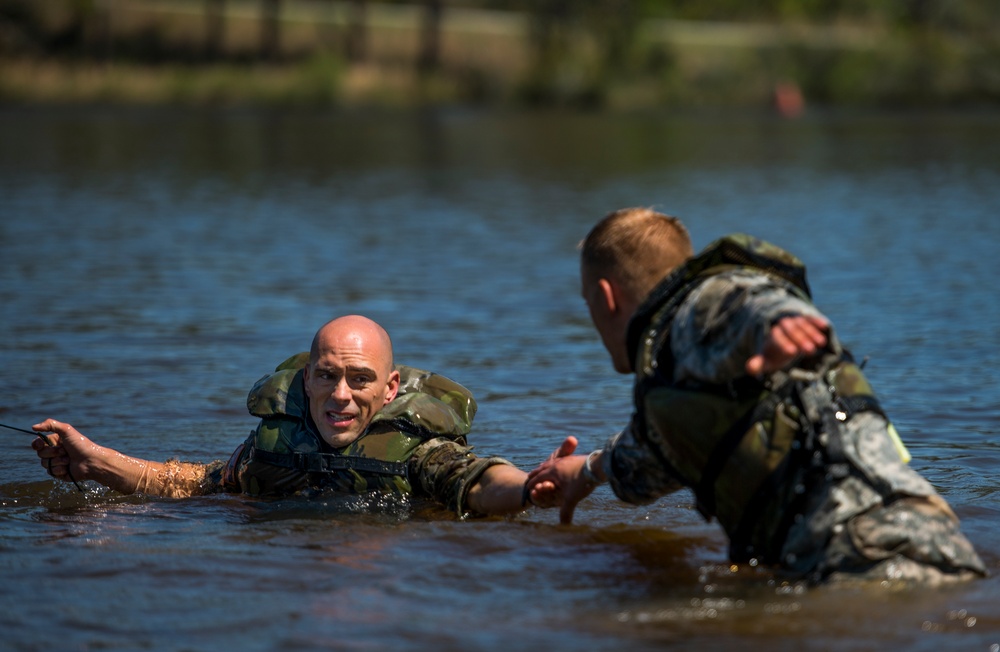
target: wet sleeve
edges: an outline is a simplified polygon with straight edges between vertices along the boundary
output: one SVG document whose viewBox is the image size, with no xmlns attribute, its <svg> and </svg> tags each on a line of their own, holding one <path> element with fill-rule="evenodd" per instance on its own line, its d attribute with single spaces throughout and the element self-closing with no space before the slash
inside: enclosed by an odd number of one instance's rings
<svg viewBox="0 0 1000 652">
<path fill-rule="evenodd" d="M 409 479 L 415 491 L 430 496 L 461 517 L 466 511 L 468 492 L 479 480 L 482 475 L 489 467 L 500 464 L 511 465 L 507 460 L 497 457 L 478 457 L 472 453 L 472 448 L 446 438 L 435 438 L 421 444 L 410 458 L 408 466 Z"/>
<path fill-rule="evenodd" d="M 812 303 L 800 297 L 791 287 L 765 274 L 736 271 L 711 277 L 694 289 L 681 305 L 671 329 L 672 348 L 675 358 L 675 381 L 691 379 L 709 383 L 722 384 L 745 375 L 745 362 L 760 350 L 771 326 L 780 318 L 791 315 L 805 315 L 822 316 Z"/>
<path fill-rule="evenodd" d="M 227 464 L 221 460 L 217 460 L 206 465 L 206 478 L 205 487 L 206 493 L 218 493 L 228 491 L 228 489 L 223 485 L 222 480 L 223 472 Z"/>
<path fill-rule="evenodd" d="M 636 437 L 634 427 L 631 422 L 623 431 L 612 437 L 605 444 L 602 457 L 602 466 L 611 487 L 618 498 L 632 504 L 648 504 L 662 496 L 684 487 L 669 471 L 650 448 Z"/>
<path fill-rule="evenodd" d="M 234 451 L 227 462 L 214 464 L 209 473 L 209 478 L 216 486 L 218 492 L 239 493 L 244 492 L 241 480 L 241 470 L 244 466 L 244 459 L 251 449 L 255 433 L 251 432 L 247 440 Z"/>
</svg>

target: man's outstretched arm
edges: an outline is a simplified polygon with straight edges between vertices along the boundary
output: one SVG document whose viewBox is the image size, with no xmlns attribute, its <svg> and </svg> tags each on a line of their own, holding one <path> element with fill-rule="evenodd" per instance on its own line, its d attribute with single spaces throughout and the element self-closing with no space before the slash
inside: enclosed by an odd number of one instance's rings
<svg viewBox="0 0 1000 652">
<path fill-rule="evenodd" d="M 470 490 L 467 498 L 468 506 L 472 511 L 482 514 L 507 514 L 519 512 L 529 505 L 542 508 L 554 507 L 562 504 L 561 489 L 551 482 L 528 483 L 528 474 L 514 466 L 497 464 L 488 468 Z M 568 436 L 557 450 L 553 452 L 549 459 L 571 456 L 576 448 L 576 439 Z"/>
<path fill-rule="evenodd" d="M 98 445 L 77 431 L 73 426 L 50 418 L 32 427 L 40 436 L 31 443 L 42 464 L 53 478 L 68 481 L 74 479 L 78 481 L 92 480 L 123 494 L 141 493 L 169 497 L 184 497 L 212 493 L 213 485 L 208 478 L 208 465 L 174 461 L 156 462 L 128 456 L 109 448 Z"/>
</svg>

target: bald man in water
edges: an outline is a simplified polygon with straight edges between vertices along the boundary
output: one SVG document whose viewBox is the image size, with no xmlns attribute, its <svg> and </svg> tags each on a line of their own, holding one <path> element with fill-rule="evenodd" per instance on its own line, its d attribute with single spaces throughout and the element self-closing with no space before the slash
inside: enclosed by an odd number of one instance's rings
<svg viewBox="0 0 1000 652">
<path fill-rule="evenodd" d="M 353 314 L 329 321 L 316 333 L 309 353 L 292 357 L 255 384 L 246 402 L 251 413 L 261 419 L 257 427 L 226 463 L 196 464 L 172 460 L 162 463 L 131 457 L 94 443 L 68 424 L 49 419 L 33 427 L 38 433 L 54 433 L 32 443 L 43 465 L 57 480 L 93 480 L 121 493 L 179 497 L 225 492 L 275 496 L 330 491 L 349 493 L 379 492 L 430 497 L 458 514 L 510 514 L 523 510 L 528 502 L 538 506 L 553 506 L 559 501 L 552 482 L 525 493 L 526 474 L 502 458 L 475 456 L 466 441 L 477 406 L 469 390 L 443 376 L 394 364 L 390 336 L 378 323 Z M 570 455 L 576 443 L 569 438 L 554 455 Z"/>
</svg>

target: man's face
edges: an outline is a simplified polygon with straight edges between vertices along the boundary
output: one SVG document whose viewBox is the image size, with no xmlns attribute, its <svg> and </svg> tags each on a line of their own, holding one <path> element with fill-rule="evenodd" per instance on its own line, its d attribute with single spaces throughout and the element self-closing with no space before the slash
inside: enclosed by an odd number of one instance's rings
<svg viewBox="0 0 1000 652">
<path fill-rule="evenodd" d="M 310 413 L 323 439 L 333 448 L 341 448 L 355 441 L 366 429 L 376 413 L 396 396 L 399 383 L 399 373 L 391 369 L 390 354 L 362 332 L 335 330 L 322 339 L 318 357 L 305 367 L 305 390 L 309 398 Z"/>
</svg>

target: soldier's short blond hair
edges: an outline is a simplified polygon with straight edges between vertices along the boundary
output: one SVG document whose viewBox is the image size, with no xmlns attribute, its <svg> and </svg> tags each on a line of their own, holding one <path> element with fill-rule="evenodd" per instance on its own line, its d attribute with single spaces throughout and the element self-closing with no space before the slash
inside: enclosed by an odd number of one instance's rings
<svg viewBox="0 0 1000 652">
<path fill-rule="evenodd" d="M 614 279 L 634 300 L 641 301 L 669 273 L 694 255 L 689 234 L 679 219 L 643 206 L 616 210 L 608 214 L 594 226 L 580 245 L 581 255 L 581 269 L 584 285 L 600 278 Z"/>
</svg>

